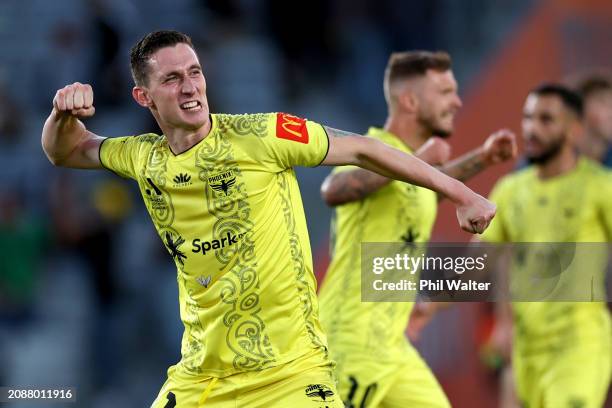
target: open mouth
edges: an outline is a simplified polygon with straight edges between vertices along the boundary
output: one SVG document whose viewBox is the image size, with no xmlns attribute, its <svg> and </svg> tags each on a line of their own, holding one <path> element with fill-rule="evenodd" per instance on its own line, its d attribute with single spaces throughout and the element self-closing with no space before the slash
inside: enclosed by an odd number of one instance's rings
<svg viewBox="0 0 612 408">
<path fill-rule="evenodd" d="M 184 103 L 180 105 L 181 110 L 192 111 L 197 111 L 202 109 L 202 106 L 200 102 L 196 101 L 190 101 Z"/>
</svg>

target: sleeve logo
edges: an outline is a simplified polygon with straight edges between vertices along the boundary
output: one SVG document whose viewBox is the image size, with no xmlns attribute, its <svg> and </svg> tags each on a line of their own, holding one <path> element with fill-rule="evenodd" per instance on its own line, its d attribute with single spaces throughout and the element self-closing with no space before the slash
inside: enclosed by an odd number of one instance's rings
<svg viewBox="0 0 612 408">
<path fill-rule="evenodd" d="M 306 120 L 295 116 L 284 113 L 277 113 L 276 130 L 276 136 L 279 138 L 290 140 L 306 144 L 309 142 L 309 136 L 306 124 Z"/>
</svg>

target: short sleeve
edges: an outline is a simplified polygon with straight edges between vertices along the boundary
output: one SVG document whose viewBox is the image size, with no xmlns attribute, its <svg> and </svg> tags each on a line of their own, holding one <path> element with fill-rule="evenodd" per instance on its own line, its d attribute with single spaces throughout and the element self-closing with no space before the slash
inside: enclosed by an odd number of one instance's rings
<svg viewBox="0 0 612 408">
<path fill-rule="evenodd" d="M 329 141 L 328 136 L 322 125 L 285 113 L 277 113 L 270 116 L 273 123 L 271 126 L 272 137 L 265 138 L 265 142 L 273 157 L 282 168 L 289 168 L 295 166 L 302 166 L 311 167 L 318 166 L 326 157 L 329 147 Z"/>
<path fill-rule="evenodd" d="M 491 222 L 489 226 L 480 237 L 480 240 L 486 242 L 505 242 L 509 241 L 508 232 L 505 223 L 507 209 L 506 196 L 505 192 L 507 189 L 507 180 L 501 179 L 494 187 L 489 196 L 489 198 L 497 207 L 496 215 Z"/>
<path fill-rule="evenodd" d="M 145 134 L 146 135 L 121 137 L 107 138 L 101 144 L 99 153 L 102 166 L 125 178 L 136 178 L 137 172 L 136 168 L 140 157 L 143 155 L 143 149 L 151 145 L 151 135 Z"/>
</svg>

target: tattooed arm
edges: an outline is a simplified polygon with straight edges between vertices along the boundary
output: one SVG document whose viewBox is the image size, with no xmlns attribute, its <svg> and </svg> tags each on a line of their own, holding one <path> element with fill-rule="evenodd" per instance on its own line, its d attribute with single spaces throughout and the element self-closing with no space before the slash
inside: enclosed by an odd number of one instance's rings
<svg viewBox="0 0 612 408">
<path fill-rule="evenodd" d="M 515 157 L 517 153 L 517 149 L 515 137 L 511 131 L 503 129 L 492 134 L 488 137 L 483 145 L 450 162 L 440 168 L 441 171 L 450 176 L 461 181 L 465 181 L 471 178 L 493 164 L 500 163 Z"/>
<path fill-rule="evenodd" d="M 466 181 L 479 173 L 487 167 L 488 167 L 482 147 L 479 147 L 455 159 L 438 169 L 451 177 L 461 181 Z"/>
<path fill-rule="evenodd" d="M 428 164 L 413 156 L 402 152 L 374 139 L 353 135 L 343 137 L 346 133 L 330 128 L 326 128 L 329 138 L 329 151 L 323 162 L 324 165 L 355 165 L 374 172 L 386 177 L 395 179 L 434 190 L 448 197 L 457 206 L 457 215 L 460 226 L 466 231 L 474 233 L 480 233 L 484 231 L 495 214 L 495 206 L 490 202 L 472 191 L 462 183 L 442 173 Z"/>
<path fill-rule="evenodd" d="M 339 173 L 330 174 L 324 181 L 321 188 L 321 193 L 322 197 L 327 204 L 331 206 L 335 206 L 354 201 L 358 201 L 375 192 L 389 183 L 392 179 L 364 169 L 355 169 Z M 431 137 L 414 155 L 429 164 L 438 165 L 447 161 L 450 156 L 451 149 L 449 144 L 442 139 L 437 137 Z M 347 132 L 340 131 L 344 136 Z"/>
<path fill-rule="evenodd" d="M 466 181 L 491 165 L 508 160 L 516 156 L 517 147 L 514 134 L 507 130 L 501 130 L 489 136 L 483 145 L 444 165 L 439 168 L 443 173 L 461 181 Z M 330 175 L 325 180 L 321 188 L 322 197 L 328 205 L 335 206 L 363 199 L 388 184 L 392 179 L 361 169 L 354 170 Z M 446 161 L 450 153 L 450 149 L 446 143 L 432 138 L 435 143 L 432 147 L 425 145 L 414 154 L 430 164 L 440 164 Z M 345 135 L 349 132 L 339 131 L 339 135 Z M 440 200 L 445 197 L 443 195 L 439 195 Z"/>
<path fill-rule="evenodd" d="M 324 181 L 321 187 L 321 195 L 325 202 L 330 206 L 338 206 L 349 202 L 358 201 L 373 193 L 388 184 L 392 179 L 364 169 L 357 169 L 329 175 Z"/>
</svg>

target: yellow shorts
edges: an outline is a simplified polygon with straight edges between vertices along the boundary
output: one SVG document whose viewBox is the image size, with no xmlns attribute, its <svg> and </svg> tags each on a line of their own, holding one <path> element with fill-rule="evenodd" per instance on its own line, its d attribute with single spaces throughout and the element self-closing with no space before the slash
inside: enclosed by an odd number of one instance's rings
<svg viewBox="0 0 612 408">
<path fill-rule="evenodd" d="M 349 347 L 337 347 L 332 357 L 338 361 L 337 372 L 339 383 L 338 390 L 346 408 L 402 408 L 406 407 L 425 408 L 450 408 L 450 404 L 440 385 L 429 368 L 413 346 L 406 342 L 405 347 L 398 351 L 396 360 L 392 362 L 382 362 L 376 359 L 376 351 L 353 350 Z"/>
<path fill-rule="evenodd" d="M 513 368 L 518 397 L 523 407 L 528 408 L 599 408 L 603 406 L 610 382 L 611 360 L 609 338 L 608 344 L 592 345 L 582 345 L 576 344 L 569 348 L 562 351 L 549 352 L 532 355 L 522 355 L 515 351 L 513 358 Z"/>
<path fill-rule="evenodd" d="M 255 372 L 245 372 L 222 378 L 214 378 L 200 379 L 180 373 L 174 365 L 168 371 L 168 378 L 151 408 L 198 408 L 202 407 L 227 408 L 268 408 L 272 407 L 287 408 L 343 408 L 343 404 L 337 393 L 332 364 L 319 356 L 307 355 L 286 364 Z"/>
<path fill-rule="evenodd" d="M 518 397 L 525 408 L 600 408 L 604 403 L 610 382 L 612 357 L 612 332 L 609 312 L 603 304 L 575 303 L 577 304 L 554 304 L 557 309 L 562 308 L 568 318 L 548 322 L 541 322 L 544 328 L 539 335 L 526 336 L 525 331 L 515 330 L 512 364 Z M 522 319 L 523 323 L 531 316 L 525 315 Z M 552 305 L 540 305 L 552 309 Z M 530 326 L 535 327 L 534 322 L 530 321 Z"/>
</svg>

